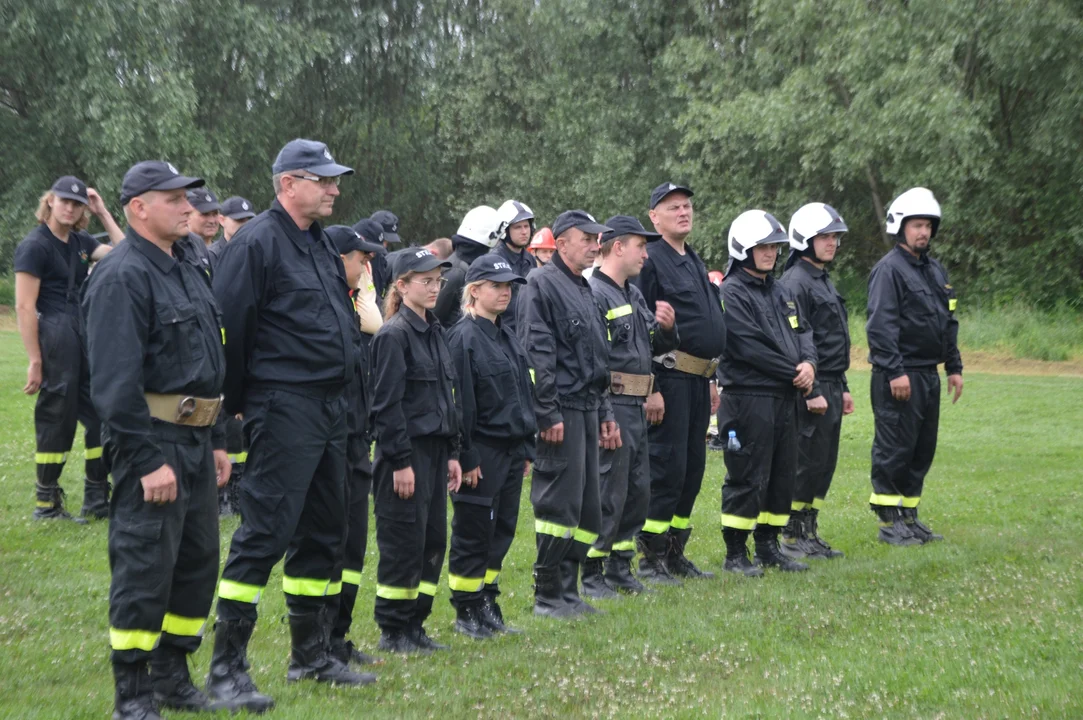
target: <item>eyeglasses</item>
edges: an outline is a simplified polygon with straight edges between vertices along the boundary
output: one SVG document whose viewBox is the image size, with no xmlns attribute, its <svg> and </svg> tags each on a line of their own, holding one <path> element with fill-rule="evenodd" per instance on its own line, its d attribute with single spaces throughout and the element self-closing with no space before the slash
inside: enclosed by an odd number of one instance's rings
<svg viewBox="0 0 1083 720">
<path fill-rule="evenodd" d="M 421 280 L 412 279 L 408 282 L 421 285 L 424 289 L 431 289 L 435 283 L 435 288 L 441 289 L 445 286 L 447 281 L 446 278 L 440 277 L 442 278 L 426 278 Z"/>
<path fill-rule="evenodd" d="M 330 177 L 323 177 L 303 175 L 292 175 L 291 173 L 290 177 L 315 182 L 322 187 L 328 188 L 332 186 L 339 186 L 341 178 L 340 176 Z"/>
</svg>

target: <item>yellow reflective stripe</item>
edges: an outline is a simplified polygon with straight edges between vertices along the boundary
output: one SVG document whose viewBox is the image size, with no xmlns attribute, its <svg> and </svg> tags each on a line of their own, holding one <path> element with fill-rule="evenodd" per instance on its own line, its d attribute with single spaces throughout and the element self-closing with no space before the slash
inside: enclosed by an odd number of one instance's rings
<svg viewBox="0 0 1083 720">
<path fill-rule="evenodd" d="M 957 307 L 957 299 L 953 298 L 948 300 L 948 305 L 949 311 L 954 312 Z"/>
<path fill-rule="evenodd" d="M 661 534 L 666 532 L 670 525 L 669 521 L 653 520 L 647 519 L 643 526 L 643 531 L 652 534 Z"/>
<path fill-rule="evenodd" d="M 102 458 L 103 451 L 102 447 L 89 447 L 85 449 L 84 456 L 86 460 L 94 460 Z"/>
<path fill-rule="evenodd" d="M 820 497 L 821 498 L 814 498 L 814 499 L 811 505 L 812 509 L 818 510 L 822 508 L 825 502 L 824 498 Z"/>
<path fill-rule="evenodd" d="M 283 575 L 283 591 L 287 594 L 310 597 L 323 597 L 338 594 L 341 590 L 341 582 L 333 583 L 327 579 L 299 578 Z M 337 585 L 338 589 L 333 588 Z"/>
<path fill-rule="evenodd" d="M 206 618 L 192 618 L 180 616 L 170 613 L 166 613 L 164 617 L 161 632 L 179 636 L 202 637 L 204 628 L 206 622 Z"/>
<path fill-rule="evenodd" d="M 230 454 L 228 457 L 231 463 L 247 463 L 248 453 L 246 452 L 240 452 L 242 453 Z"/>
<path fill-rule="evenodd" d="M 761 512 L 757 518 L 757 523 L 761 525 L 767 525 L 783 527 L 788 523 L 789 515 L 787 514 L 778 514 L 765 512 Z"/>
<path fill-rule="evenodd" d="M 529 376 L 532 384 L 536 384 L 535 375 L 535 369 L 533 368 L 529 368 Z"/>
<path fill-rule="evenodd" d="M 592 547 L 588 550 L 587 554 L 587 558 L 604 558 L 609 556 L 609 553 L 601 550 L 598 550 Z"/>
<path fill-rule="evenodd" d="M 137 649 L 151 652 L 157 646 L 161 633 L 156 631 L 118 629 L 110 627 L 109 632 L 111 649 L 120 651 Z"/>
<path fill-rule="evenodd" d="M 895 507 L 901 507 L 904 498 L 900 495 L 889 495 L 873 493 L 870 496 L 869 502 L 871 505 L 875 505 Z"/>
<path fill-rule="evenodd" d="M 570 539 L 573 535 L 573 528 L 550 522 L 537 519 L 535 521 L 535 531 L 539 534 L 543 534 L 565 539 Z"/>
<path fill-rule="evenodd" d="M 573 540 L 589 545 L 591 545 L 598 540 L 598 534 L 580 528 L 576 528 L 573 532 Z"/>
<path fill-rule="evenodd" d="M 682 517 L 674 515 L 671 521 L 671 527 L 677 530 L 682 530 L 687 529 L 691 526 L 691 521 L 690 517 Z"/>
<path fill-rule="evenodd" d="M 796 330 L 798 327 L 798 319 L 796 315 L 788 316 L 788 320 L 791 327 Z"/>
<path fill-rule="evenodd" d="M 614 551 L 620 552 L 629 551 L 636 551 L 635 542 L 632 540 L 618 542 L 613 544 L 612 549 Z"/>
<path fill-rule="evenodd" d="M 50 508 L 54 507 L 54 503 L 51 501 L 45 501 L 38 500 L 36 503 L 36 507 L 41 508 Z"/>
<path fill-rule="evenodd" d="M 389 600 L 412 600 L 417 598 L 418 594 L 418 588 L 406 588 L 389 586 L 377 584 L 376 589 L 376 593 L 377 597 Z"/>
<path fill-rule="evenodd" d="M 35 464 L 64 464 L 67 460 L 68 455 L 67 451 L 62 453 L 35 453 Z"/>
<path fill-rule="evenodd" d="M 224 599 L 255 604 L 258 602 L 264 587 L 234 581 L 222 578 L 219 585 L 218 593 L 220 599 Z"/>
<path fill-rule="evenodd" d="M 607 320 L 612 320 L 632 314 L 633 310 L 632 306 L 628 304 L 617 307 L 607 310 L 605 316 Z"/>
<path fill-rule="evenodd" d="M 226 332 L 223 326 L 220 328 L 221 336 L 221 341 L 223 346 L 227 345 L 226 344 Z"/>
<path fill-rule="evenodd" d="M 362 572 L 358 571 L 348 570 L 342 570 L 342 583 L 356 586 L 360 584 Z"/>
<path fill-rule="evenodd" d="M 481 590 L 485 583 L 484 577 L 476 578 L 469 578 L 453 574 L 449 574 L 448 582 L 450 590 L 462 592 L 476 592 Z"/>
<path fill-rule="evenodd" d="M 419 585 L 418 592 L 427 595 L 431 597 L 435 597 L 438 587 L 436 583 L 422 581 Z"/>
<path fill-rule="evenodd" d="M 498 578 L 500 573 L 500 569 L 487 569 L 484 579 L 485 584 L 491 584 L 495 583 Z"/>
<path fill-rule="evenodd" d="M 791 511 L 798 512 L 808 509 L 811 504 L 802 502 L 795 501 L 791 501 Z"/>
<path fill-rule="evenodd" d="M 342 582 L 340 581 L 329 583 L 327 591 L 327 596 L 333 596 L 341 594 L 342 590 Z"/>
<path fill-rule="evenodd" d="M 917 508 L 921 500 L 920 496 L 916 497 L 903 497 L 901 501 L 902 507 L 907 508 Z"/>
<path fill-rule="evenodd" d="M 755 518 L 747 518 L 723 513 L 721 516 L 721 526 L 743 530 L 753 530 L 757 522 Z"/>
</svg>

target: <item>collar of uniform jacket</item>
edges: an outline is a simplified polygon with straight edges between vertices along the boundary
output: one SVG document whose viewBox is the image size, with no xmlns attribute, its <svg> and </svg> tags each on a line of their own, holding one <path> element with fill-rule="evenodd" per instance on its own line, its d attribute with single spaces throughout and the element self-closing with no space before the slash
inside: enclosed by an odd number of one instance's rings
<svg viewBox="0 0 1083 720">
<path fill-rule="evenodd" d="M 627 287 L 618 285 L 615 281 L 603 272 L 600 267 L 594 269 L 593 277 L 598 278 L 599 280 L 609 284 L 618 290 L 626 293 Z"/>
<path fill-rule="evenodd" d="M 429 310 L 425 311 L 426 318 L 423 319 L 414 311 L 408 307 L 405 303 L 401 303 L 397 313 L 403 314 L 413 329 L 420 333 L 426 332 L 439 324 L 434 314 Z"/>
<path fill-rule="evenodd" d="M 580 275 L 575 275 L 568 267 L 558 252 L 555 252 L 552 257 L 552 263 L 562 271 L 573 281 L 588 287 L 587 281 Z"/>
<path fill-rule="evenodd" d="M 921 254 L 916 257 L 905 248 L 903 244 L 900 243 L 895 245 L 895 250 L 899 253 L 913 266 L 918 267 L 928 264 L 928 254 Z"/>
<path fill-rule="evenodd" d="M 173 248 L 175 258 L 171 256 L 129 227 L 125 236 L 133 247 L 144 255 L 164 274 L 169 273 L 175 265 L 176 261 L 183 261 L 184 257 L 183 249 L 178 243 L 174 243 Z"/>
<path fill-rule="evenodd" d="M 816 279 L 820 279 L 823 276 L 828 274 L 826 268 L 819 268 L 802 258 L 798 260 L 795 266 L 802 269 L 812 277 Z"/>
<path fill-rule="evenodd" d="M 775 280 L 773 275 L 769 273 L 762 279 L 753 275 L 742 268 L 740 272 L 734 274 L 735 277 L 747 284 L 757 287 L 770 287 Z"/>
<path fill-rule="evenodd" d="M 479 316 L 475 316 L 474 319 L 476 325 L 491 339 L 496 339 L 499 335 L 501 331 L 501 326 L 494 323 L 486 318 Z M 500 322 L 500 317 L 498 316 L 497 322 Z"/>
<path fill-rule="evenodd" d="M 311 252 L 311 244 L 310 233 L 319 241 L 322 237 L 322 230 L 320 225 L 314 221 L 307 230 L 301 230 L 296 224 L 293 219 L 276 198 L 269 209 L 270 213 L 276 218 L 294 244 L 303 252 L 307 254 Z"/>
</svg>

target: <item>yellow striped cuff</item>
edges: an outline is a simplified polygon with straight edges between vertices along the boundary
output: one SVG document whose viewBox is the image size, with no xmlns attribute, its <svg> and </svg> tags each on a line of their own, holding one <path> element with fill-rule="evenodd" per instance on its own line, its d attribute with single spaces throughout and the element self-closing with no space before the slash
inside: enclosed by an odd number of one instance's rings
<svg viewBox="0 0 1083 720">
<path fill-rule="evenodd" d="M 548 535 L 559 538 L 570 539 L 573 537 L 574 528 L 538 519 L 535 519 L 535 533 Z"/>
<path fill-rule="evenodd" d="M 747 518 L 723 513 L 721 516 L 721 526 L 741 530 L 753 530 L 756 524 L 756 518 Z"/>
<path fill-rule="evenodd" d="M 417 598 L 419 592 L 418 588 L 408 588 L 389 586 L 377 584 L 376 591 L 377 597 L 388 600 L 413 600 Z"/>
<path fill-rule="evenodd" d="M 218 593 L 220 599 L 224 599 L 255 604 L 259 602 L 263 587 L 234 581 L 222 578 L 219 585 Z"/>
<path fill-rule="evenodd" d="M 756 522 L 760 525 L 768 525 L 772 526 L 783 527 L 787 525 L 789 518 L 789 514 L 781 514 L 762 512 L 758 516 Z"/>
<path fill-rule="evenodd" d="M 920 503 L 921 499 L 919 495 L 918 497 L 903 497 L 901 501 L 902 507 L 907 508 L 917 508 Z"/>
<path fill-rule="evenodd" d="M 898 507 L 902 506 L 903 498 L 901 495 L 891 495 L 872 493 L 869 500 L 869 504 L 874 505 L 892 507 Z"/>
<path fill-rule="evenodd" d="M 501 571 L 500 569 L 493 569 L 489 568 L 486 572 L 484 580 L 485 584 L 492 584 L 496 583 Z"/>
<path fill-rule="evenodd" d="M 635 542 L 632 540 L 618 542 L 613 544 L 612 550 L 618 552 L 632 551 L 633 553 L 636 549 Z"/>
<path fill-rule="evenodd" d="M 419 584 L 418 593 L 427 595 L 431 597 L 435 597 L 438 587 L 436 583 L 422 581 Z"/>
<path fill-rule="evenodd" d="M 791 511 L 796 512 L 800 512 L 805 510 L 809 508 L 811 504 L 797 501 L 791 501 Z"/>
<path fill-rule="evenodd" d="M 323 597 L 338 594 L 341 590 L 341 582 L 333 583 L 328 579 L 299 578 L 283 575 L 283 592 L 296 596 L 317 597 Z M 333 589 L 337 584 L 337 590 Z"/>
<path fill-rule="evenodd" d="M 84 456 L 85 460 L 94 460 L 101 459 L 103 452 L 102 447 L 87 447 L 85 449 Z"/>
<path fill-rule="evenodd" d="M 66 462 L 68 457 L 68 452 L 58 453 L 42 453 L 35 453 L 35 464 L 62 464 Z"/>
<path fill-rule="evenodd" d="M 179 636 L 198 637 L 202 637 L 204 628 L 206 623 L 206 618 L 192 618 L 180 616 L 167 612 L 163 619 L 162 630 L 161 632 Z"/>
<path fill-rule="evenodd" d="M 814 498 L 814 499 L 811 505 L 812 509 L 818 510 L 822 509 L 825 501 L 823 497 Z"/>
<path fill-rule="evenodd" d="M 682 530 L 687 529 L 691 526 L 691 521 L 690 517 L 683 517 L 674 515 L 671 521 L 671 527 L 677 530 Z"/>
<path fill-rule="evenodd" d="M 356 586 L 360 584 L 362 572 L 358 571 L 348 570 L 342 570 L 342 583 Z"/>
<path fill-rule="evenodd" d="M 465 592 L 477 592 L 481 590 L 485 583 L 484 577 L 476 578 L 469 578 L 453 574 L 449 574 L 449 588 L 454 591 Z"/>
<path fill-rule="evenodd" d="M 161 633 L 156 631 L 121 629 L 110 627 L 109 632 L 111 649 L 118 651 L 139 649 L 137 650 L 152 651 L 157 646 Z"/>
<path fill-rule="evenodd" d="M 588 558 L 595 559 L 608 557 L 610 553 L 600 550 L 591 547 L 588 551 L 586 557 Z"/>
<path fill-rule="evenodd" d="M 647 519 L 643 526 L 643 531 L 647 533 L 656 534 L 660 534 L 664 533 L 670 528 L 670 521 L 655 520 Z"/>
<path fill-rule="evenodd" d="M 573 532 L 572 536 L 574 540 L 587 545 L 591 545 L 598 540 L 598 534 L 590 532 L 581 528 L 576 528 Z"/>
</svg>

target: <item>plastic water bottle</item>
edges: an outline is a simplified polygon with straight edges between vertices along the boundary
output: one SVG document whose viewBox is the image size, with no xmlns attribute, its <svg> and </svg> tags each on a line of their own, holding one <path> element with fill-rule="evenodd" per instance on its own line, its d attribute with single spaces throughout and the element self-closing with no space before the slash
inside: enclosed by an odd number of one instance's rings
<svg viewBox="0 0 1083 720">
<path fill-rule="evenodd" d="M 726 451 L 740 451 L 742 446 L 737 438 L 735 430 L 728 430 L 728 438 L 726 446 Z"/>
</svg>

